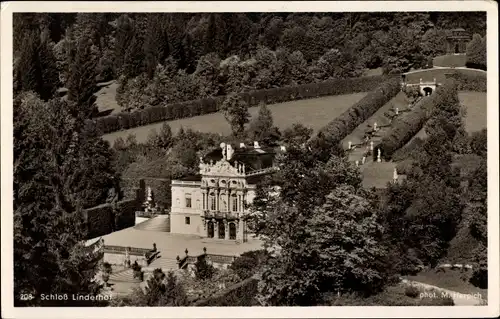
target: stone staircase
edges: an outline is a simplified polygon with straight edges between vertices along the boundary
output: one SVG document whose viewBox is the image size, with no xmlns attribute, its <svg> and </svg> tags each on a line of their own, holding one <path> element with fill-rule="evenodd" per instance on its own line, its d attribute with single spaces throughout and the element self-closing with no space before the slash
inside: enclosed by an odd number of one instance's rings
<svg viewBox="0 0 500 319">
<path fill-rule="evenodd" d="M 174 270 L 178 269 L 178 265 L 176 259 L 165 257 L 161 257 L 160 255 L 160 257 L 153 261 L 147 268 L 149 269 L 153 269 L 160 268 L 165 272 L 169 270 Z"/>
<path fill-rule="evenodd" d="M 134 226 L 135 229 L 147 231 L 166 232 L 170 232 L 170 217 L 167 215 L 160 215 L 149 219 L 145 221 Z"/>
<path fill-rule="evenodd" d="M 120 282 L 134 283 L 138 283 L 142 282 L 137 278 L 133 278 L 133 270 L 131 269 L 127 269 L 114 273 L 112 273 L 109 278 L 110 283 L 111 282 Z"/>
<path fill-rule="evenodd" d="M 409 102 L 406 96 L 403 92 L 399 92 L 394 98 L 381 108 L 371 117 L 359 126 L 349 135 L 342 142 L 343 146 L 348 152 L 349 157 L 349 161 L 353 162 L 358 161 L 360 170 L 363 171 L 363 166 L 371 166 L 366 164 L 373 162 L 373 154 L 366 157 L 364 165 L 362 165 L 362 159 L 364 155 L 370 148 L 371 141 L 375 147 L 390 129 L 392 120 L 391 117 L 395 115 L 395 108 L 398 108 L 399 114 L 409 111 Z M 369 140 L 365 141 L 363 137 L 365 134 L 373 130 L 374 123 L 377 123 L 378 130 L 370 136 Z M 351 142 L 353 147 L 351 150 L 348 150 L 348 143 Z"/>
</svg>

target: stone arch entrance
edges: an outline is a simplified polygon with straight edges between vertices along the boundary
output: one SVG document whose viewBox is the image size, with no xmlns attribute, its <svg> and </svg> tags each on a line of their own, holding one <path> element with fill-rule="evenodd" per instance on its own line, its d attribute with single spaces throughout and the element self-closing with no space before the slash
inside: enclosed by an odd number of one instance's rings
<svg viewBox="0 0 500 319">
<path fill-rule="evenodd" d="M 218 233 L 219 233 L 218 235 L 219 239 L 225 239 L 225 226 L 223 221 L 219 221 L 218 226 Z"/>
<path fill-rule="evenodd" d="M 428 96 L 432 94 L 433 90 L 431 87 L 425 87 L 423 88 L 424 96 Z"/>
<path fill-rule="evenodd" d="M 229 226 L 229 239 L 234 240 L 236 240 L 236 227 L 235 223 L 230 223 Z"/>
<path fill-rule="evenodd" d="M 456 54 L 461 53 L 460 51 L 460 47 L 459 43 L 455 43 L 454 48 L 454 53 Z"/>
<path fill-rule="evenodd" d="M 207 234 L 208 238 L 213 238 L 214 236 L 214 223 L 211 221 L 210 220 L 207 224 Z"/>
</svg>

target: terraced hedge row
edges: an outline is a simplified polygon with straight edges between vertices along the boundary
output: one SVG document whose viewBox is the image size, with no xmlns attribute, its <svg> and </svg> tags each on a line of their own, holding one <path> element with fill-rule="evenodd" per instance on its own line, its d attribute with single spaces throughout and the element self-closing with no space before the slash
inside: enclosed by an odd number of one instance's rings
<svg viewBox="0 0 500 319">
<path fill-rule="evenodd" d="M 394 120 L 390 129 L 377 146 L 375 146 L 374 157 L 375 160 L 379 150 L 380 148 L 382 157 L 387 160 L 391 159 L 393 154 L 407 143 L 421 130 L 428 119 L 429 113 L 428 111 L 432 106 L 433 95 L 425 98 L 415 105 L 411 112 L 404 113 L 399 117 Z"/>
<path fill-rule="evenodd" d="M 320 130 L 315 138 L 311 141 L 313 144 L 319 139 L 327 140 L 321 143 L 323 144 L 330 145 L 336 145 L 347 136 L 358 126 L 369 118 L 379 109 L 399 93 L 401 89 L 399 78 L 390 78 L 355 104 Z"/>
<path fill-rule="evenodd" d="M 225 96 L 217 97 L 171 104 L 155 106 L 131 113 L 120 113 L 115 115 L 94 119 L 95 123 L 102 134 L 104 134 L 150 124 L 163 121 L 192 117 L 216 112 L 223 103 Z M 372 76 L 366 77 L 325 81 L 325 82 L 293 86 L 254 91 L 242 93 L 241 97 L 247 102 L 249 106 L 255 106 L 262 102 L 269 104 L 320 97 L 321 96 L 347 94 L 371 91 L 377 87 L 380 83 L 387 78 L 384 76 Z"/>
<path fill-rule="evenodd" d="M 424 97 L 420 102 L 415 105 L 411 111 L 403 114 L 393 122 L 390 129 L 382 139 L 379 144 L 375 146 L 374 157 L 375 158 L 380 148 L 382 157 L 386 160 L 390 160 L 396 151 L 405 145 L 422 129 L 429 118 L 432 108 L 438 103 L 442 95 L 447 93 L 454 86 L 459 84 L 452 80 L 448 80 L 440 87 L 438 87 L 434 94 L 428 97 Z"/>
</svg>

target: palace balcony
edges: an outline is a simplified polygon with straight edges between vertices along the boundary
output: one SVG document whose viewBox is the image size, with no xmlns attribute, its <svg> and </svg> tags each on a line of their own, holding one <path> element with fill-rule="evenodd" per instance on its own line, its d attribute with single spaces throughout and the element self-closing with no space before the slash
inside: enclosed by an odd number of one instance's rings
<svg viewBox="0 0 500 319">
<path fill-rule="evenodd" d="M 206 219 L 209 219 L 213 218 L 218 219 L 225 219 L 232 220 L 237 219 L 240 217 L 240 213 L 238 212 L 226 212 L 216 211 L 204 210 L 204 216 L 202 216 Z"/>
</svg>

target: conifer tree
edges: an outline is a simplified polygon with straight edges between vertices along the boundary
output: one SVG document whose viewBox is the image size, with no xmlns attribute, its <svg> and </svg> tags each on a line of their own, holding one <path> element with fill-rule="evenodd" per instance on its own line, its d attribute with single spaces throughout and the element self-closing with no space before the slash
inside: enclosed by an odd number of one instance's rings
<svg viewBox="0 0 500 319">
<path fill-rule="evenodd" d="M 96 85 L 96 81 L 97 51 L 97 47 L 94 46 L 90 38 L 84 37 L 76 39 L 74 51 L 69 53 L 70 55 L 69 72 L 66 87 L 68 90 L 68 97 L 72 110 L 72 115 L 81 117 L 87 119 L 96 114 L 97 108 L 95 104 L 96 98 L 94 94 L 97 90 Z"/>
<path fill-rule="evenodd" d="M 273 120 L 271 112 L 265 103 L 261 103 L 259 110 L 258 115 L 255 119 L 250 122 L 249 129 L 250 136 L 256 141 L 262 141 L 265 145 L 274 146 L 279 139 L 281 135 L 278 128 L 273 125 Z"/>
<path fill-rule="evenodd" d="M 113 172 L 110 167 L 111 157 L 108 144 L 104 142 L 90 129 L 83 126 L 82 119 L 71 116 L 67 104 L 59 99 L 44 102 L 31 94 L 22 94 L 15 100 L 14 131 L 14 286 L 16 296 L 27 292 L 35 295 L 55 293 L 96 294 L 100 288 L 94 279 L 98 259 L 96 255 L 83 247 L 83 243 L 87 236 L 87 227 L 84 214 L 82 209 L 103 202 L 112 183 Z M 22 301 L 16 298 L 16 306 L 41 305 L 42 301 L 38 298 Z M 72 299 L 65 301 L 56 301 L 42 305 L 75 305 Z M 84 305 L 79 301 L 78 306 Z"/>
<path fill-rule="evenodd" d="M 17 81 L 17 87 L 14 88 L 15 92 L 26 91 L 32 91 L 38 94 L 44 100 L 50 99 L 56 91 L 59 85 L 56 61 L 52 48 L 52 45 L 48 43 L 48 34 L 40 34 L 38 31 L 30 31 L 23 39 L 22 45 L 18 60 L 16 64 L 15 73 L 15 77 Z"/>
</svg>

